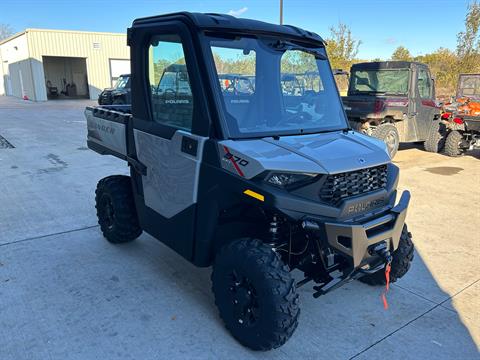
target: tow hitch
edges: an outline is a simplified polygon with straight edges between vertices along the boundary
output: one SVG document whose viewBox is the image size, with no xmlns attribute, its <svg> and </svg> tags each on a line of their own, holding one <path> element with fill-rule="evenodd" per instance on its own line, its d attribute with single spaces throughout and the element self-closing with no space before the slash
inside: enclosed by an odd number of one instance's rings
<svg viewBox="0 0 480 360">
<path fill-rule="evenodd" d="M 382 293 L 381 296 L 383 303 L 385 311 L 388 309 L 388 304 L 387 300 L 386 295 L 389 290 L 390 277 L 391 263 L 393 258 L 390 252 L 387 247 L 387 242 L 382 242 L 372 247 L 372 252 L 378 255 L 384 260 L 385 264 L 385 278 L 386 282 L 385 285 L 385 289 Z"/>
<path fill-rule="evenodd" d="M 370 247 L 369 251 L 370 255 L 377 255 L 383 260 L 376 266 L 367 270 L 366 269 L 352 270 L 344 272 L 341 276 L 333 278 L 332 280 L 326 283 L 314 286 L 313 287 L 314 290 L 313 297 L 317 298 L 343 285 L 348 282 L 357 278 L 365 274 L 377 272 L 383 268 L 385 269 L 386 283 L 386 288 L 382 295 L 382 299 L 386 310 L 389 307 L 386 299 L 386 294 L 389 288 L 389 276 L 392 260 L 392 256 L 385 241 Z M 306 279 L 298 284 L 299 287 L 313 279 Z"/>
<path fill-rule="evenodd" d="M 390 252 L 387 247 L 387 244 L 384 240 L 383 242 L 376 244 L 373 248 L 369 249 L 369 253 L 372 255 L 376 254 L 377 255 L 384 259 L 385 264 L 390 264 L 392 260 L 392 256 Z"/>
</svg>

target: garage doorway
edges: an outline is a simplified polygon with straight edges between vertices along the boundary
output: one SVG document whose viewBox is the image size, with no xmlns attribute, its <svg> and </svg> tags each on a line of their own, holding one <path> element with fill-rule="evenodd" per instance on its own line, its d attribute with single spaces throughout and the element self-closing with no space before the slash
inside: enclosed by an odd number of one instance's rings
<svg viewBox="0 0 480 360">
<path fill-rule="evenodd" d="M 120 59 L 110 59 L 110 66 L 111 84 L 111 88 L 115 87 L 117 81 L 120 76 L 123 75 L 129 74 L 131 73 L 130 66 L 130 60 Z"/>
<path fill-rule="evenodd" d="M 48 99 L 88 99 L 89 95 L 86 58 L 43 56 L 43 65 L 45 77 L 45 83 Z"/>
</svg>

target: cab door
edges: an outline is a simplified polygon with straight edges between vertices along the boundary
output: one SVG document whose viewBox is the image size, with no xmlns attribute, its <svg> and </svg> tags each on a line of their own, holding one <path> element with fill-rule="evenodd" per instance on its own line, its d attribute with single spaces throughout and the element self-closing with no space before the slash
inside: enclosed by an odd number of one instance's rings
<svg viewBox="0 0 480 360">
<path fill-rule="evenodd" d="M 417 66 L 415 86 L 415 124 L 416 132 L 413 141 L 422 141 L 426 139 L 436 113 L 438 111 L 436 105 L 434 95 L 434 87 L 431 75 L 427 67 L 423 66 Z"/>
<path fill-rule="evenodd" d="M 163 26 L 156 26 L 146 30 L 142 36 L 138 35 L 138 41 L 144 44 L 143 48 L 137 49 L 133 59 L 132 108 L 133 117 L 129 140 L 129 152 L 137 165 L 133 173 L 137 209 L 141 226 L 146 231 L 169 246 L 188 259 L 192 259 L 195 229 L 196 209 L 200 165 L 202 161 L 203 146 L 207 138 L 209 120 L 206 114 L 200 81 L 196 77 L 199 73 L 195 55 L 188 50 L 194 48 L 191 37 L 183 24 L 172 24 Z M 170 73 L 168 82 L 162 74 Z"/>
</svg>

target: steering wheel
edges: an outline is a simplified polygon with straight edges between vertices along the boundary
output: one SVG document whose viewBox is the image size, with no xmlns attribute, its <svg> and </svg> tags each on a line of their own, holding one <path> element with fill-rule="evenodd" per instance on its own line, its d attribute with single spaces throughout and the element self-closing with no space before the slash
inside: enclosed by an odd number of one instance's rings
<svg viewBox="0 0 480 360">
<path fill-rule="evenodd" d="M 299 111 L 295 113 L 289 113 L 278 122 L 277 121 L 277 125 L 281 125 L 285 123 L 293 122 L 294 123 L 301 124 L 312 119 L 312 116 L 308 113 L 304 111 Z"/>
</svg>

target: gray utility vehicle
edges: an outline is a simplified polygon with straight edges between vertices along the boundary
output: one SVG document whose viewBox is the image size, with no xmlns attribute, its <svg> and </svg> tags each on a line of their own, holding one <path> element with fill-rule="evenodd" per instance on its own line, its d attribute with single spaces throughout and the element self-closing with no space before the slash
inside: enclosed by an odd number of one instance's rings
<svg viewBox="0 0 480 360">
<path fill-rule="evenodd" d="M 440 117 L 440 109 L 436 104 L 434 82 L 427 65 L 415 62 L 395 61 L 354 64 L 351 68 L 350 82 L 347 97 L 343 98 L 344 106 L 351 125 L 355 129 L 384 141 L 392 158 L 396 155 L 400 142 L 422 142 L 427 139 L 434 120 Z"/>
<path fill-rule="evenodd" d="M 217 14 L 176 13 L 135 20 L 128 33 L 132 67 L 132 106 L 88 107 L 85 112 L 88 124 L 88 146 L 99 153 L 113 155 L 128 161 L 131 176 L 109 176 L 99 181 L 96 191 L 96 207 L 101 230 L 108 241 L 118 243 L 132 241 L 145 231 L 169 246 L 193 264 L 204 267 L 213 265 L 212 280 L 215 301 L 225 325 L 240 343 L 257 350 L 268 350 L 284 344 L 296 329 L 300 310 L 296 288 L 312 281 L 316 282 L 314 296 L 323 295 L 355 277 L 368 284 L 386 284 L 384 269 L 391 267 L 391 281 L 395 281 L 408 271 L 413 255 L 413 242 L 404 222 L 410 197 L 406 190 L 396 205 L 399 170 L 391 162 L 383 142 L 350 130 L 336 87 L 322 38 L 316 34 L 291 26 L 282 26 Z M 280 86 L 283 73 L 317 72 L 312 90 L 285 100 Z M 224 93 L 220 84 L 219 74 L 241 74 L 247 66 L 254 85 L 252 93 Z M 188 88 L 177 86 L 155 93 L 162 73 L 171 64 L 184 64 L 188 73 Z M 296 268 L 306 276 L 297 283 L 291 273 Z"/>
<path fill-rule="evenodd" d="M 102 91 L 99 96 L 98 101 L 98 105 L 109 105 L 116 104 L 114 105 L 131 104 L 131 93 L 130 74 L 124 74 L 119 76 L 116 83 L 114 88 L 107 88 Z"/>
</svg>

